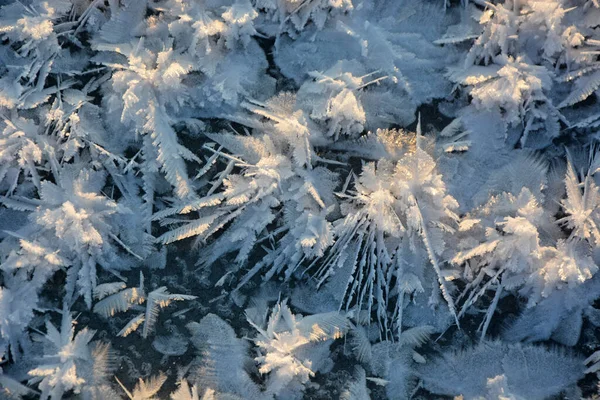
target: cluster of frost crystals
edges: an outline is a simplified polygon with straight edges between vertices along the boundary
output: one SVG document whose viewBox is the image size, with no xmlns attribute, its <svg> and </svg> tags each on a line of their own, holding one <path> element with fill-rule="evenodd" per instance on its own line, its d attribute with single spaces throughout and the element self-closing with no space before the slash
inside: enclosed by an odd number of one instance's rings
<svg viewBox="0 0 600 400">
<path fill-rule="evenodd" d="M 353 0 L 310 0 L 306 1 L 292 0 L 254 0 L 255 7 L 265 13 L 263 17 L 268 21 L 267 28 L 279 34 L 286 33 L 294 37 L 300 32 L 302 32 L 310 22 L 318 29 L 323 29 L 328 19 L 334 18 L 338 15 L 342 15 L 354 9 Z"/>
<path fill-rule="evenodd" d="M 518 344 L 507 345 L 501 342 L 483 342 L 477 346 L 443 355 L 425 369 L 420 368 L 424 386 L 434 393 L 449 395 L 463 394 L 464 398 L 475 399 L 546 399 L 561 391 L 566 386 L 575 382 L 583 367 L 582 361 L 568 356 L 558 351 L 549 350 L 541 346 Z M 549 364 L 554 366 L 553 372 L 549 374 L 545 372 Z"/>
<path fill-rule="evenodd" d="M 461 313 L 465 312 L 489 290 L 495 290 L 494 299 L 488 309 L 482 333 L 483 337 L 503 292 L 516 290 L 528 299 L 528 306 L 533 307 L 546 299 L 559 298 L 563 293 L 592 280 L 599 268 L 594 260 L 596 221 L 598 189 L 590 173 L 584 176 L 582 184 L 570 161 L 565 178 L 567 198 L 561 203 L 565 217 L 554 220 L 527 187 L 523 188 L 517 196 L 506 192 L 494 197 L 490 201 L 467 216 L 461 222 L 459 230 L 463 236 L 459 243 L 460 250 L 453 259 L 454 264 L 465 264 L 465 276 L 469 283 Z M 556 228 L 556 222 L 567 226 L 572 234 L 565 236 Z"/>
<path fill-rule="evenodd" d="M 599 376 L 600 277 L 600 1 L 589 0 L 0 0 L 0 398 L 171 399 L 177 400 L 334 398 L 367 400 L 443 396 L 482 399 L 586 398 L 593 395 L 589 382 Z M 548 349 L 529 342 L 552 344 Z"/>
<path fill-rule="evenodd" d="M 303 110 L 294 110 L 295 98 L 285 93 L 264 103 L 254 101 L 244 105 L 256 115 L 248 119 L 244 117 L 245 123 L 256 127 L 253 136 L 247 137 L 225 133 L 208 135 L 218 144 L 220 148 L 207 147 L 213 155 L 211 159 L 215 161 L 222 159 L 228 165 L 214 182 L 205 197 L 189 202 L 182 202 L 175 207 L 161 211 L 154 216 L 158 221 L 168 215 L 198 213 L 197 219 L 173 222 L 179 226 L 162 235 L 159 240 L 168 243 L 195 236 L 202 240 L 208 239 L 220 230 L 225 230 L 210 246 L 211 250 L 200 261 L 208 266 L 226 253 L 236 252 L 235 262 L 240 266 L 246 264 L 252 251 L 262 239 L 260 235 L 271 224 L 276 221 L 279 207 L 283 209 L 283 223 L 278 232 L 285 233 L 280 245 L 255 265 L 243 279 L 244 283 L 261 269 L 267 268 L 267 278 L 286 269 L 288 279 L 304 259 L 323 255 L 324 250 L 332 243 L 331 227 L 326 217 L 334 203 L 332 190 L 338 177 L 335 173 L 317 164 L 319 158 L 314 153 L 314 143 L 322 142 L 322 134 L 305 116 Z M 240 168 L 239 173 L 234 173 L 234 168 Z"/>
<path fill-rule="evenodd" d="M 57 36 L 61 28 L 55 28 L 56 21 L 68 13 L 72 6 L 69 1 L 59 0 L 36 2 L 30 6 L 17 2 L 3 6 L 0 12 L 0 33 L 5 40 L 1 48 L 2 59 L 0 67 L 3 71 L 0 81 L 0 106 L 9 108 L 24 105 L 28 108 L 32 108 L 44 102 L 49 98 L 50 92 L 44 86 L 46 80 L 58 55 L 66 51 L 59 45 Z M 9 50 L 10 43 L 19 49 L 14 52 Z"/>
<path fill-rule="evenodd" d="M 252 36 L 256 34 L 253 24 L 253 20 L 258 16 L 258 14 L 251 5 L 249 0 L 245 1 L 237 1 L 221 15 L 226 24 L 228 29 L 224 33 L 226 48 L 234 48 L 235 44 L 238 40 L 245 46 L 250 42 Z"/>
<path fill-rule="evenodd" d="M 363 132 L 366 121 L 366 115 L 360 100 L 360 94 L 359 90 L 366 86 L 364 80 L 366 76 L 354 76 L 349 70 L 353 69 L 348 63 L 340 62 L 324 73 L 314 71 L 308 74 L 313 78 L 315 82 L 307 82 L 298 90 L 298 100 L 303 108 L 307 109 L 308 113 L 313 120 L 324 123 L 326 127 L 325 135 L 336 139 L 342 134 L 353 137 L 359 136 Z M 320 100 L 315 102 L 315 98 Z"/>
<path fill-rule="evenodd" d="M 456 315 L 448 277 L 442 270 L 440 259 L 446 256 L 446 240 L 456 227 L 457 216 L 455 212 L 458 205 L 453 197 L 447 194 L 445 185 L 437 171 L 435 161 L 417 144 L 394 163 L 386 160 L 366 164 L 354 185 L 356 189 L 343 196 L 347 199 L 340 207 L 345 217 L 334 222 L 336 242 L 321 263 L 313 262 L 317 269 L 316 275 L 320 285 L 329 279 L 327 286 L 338 286 L 344 290 L 336 294 L 348 310 L 352 305 L 359 310 L 376 311 L 377 319 L 384 331 L 401 331 L 404 298 L 428 288 L 431 304 L 436 305 L 440 294 L 448 304 L 451 315 Z M 424 267 L 431 263 L 434 276 L 426 278 Z M 398 297 L 394 311 L 390 316 L 389 308 L 392 304 L 392 294 Z M 404 262 L 409 256 L 414 265 Z"/>
<path fill-rule="evenodd" d="M 285 301 L 273 307 L 265 327 L 258 326 L 253 321 L 249 321 L 259 333 L 255 340 L 261 354 L 256 360 L 260 364 L 259 372 L 263 374 L 269 374 L 267 385 L 267 393 L 271 393 L 280 398 L 299 398 L 303 387 L 317 371 L 325 372 L 332 367 L 328 359 L 330 342 L 343 336 L 347 329 L 347 322 L 344 316 L 334 312 L 303 317 L 297 314 L 293 314 Z"/>
<path fill-rule="evenodd" d="M 499 68 L 495 74 L 487 79 L 481 79 L 477 81 L 470 93 L 473 98 L 473 103 L 476 107 L 489 110 L 499 107 L 506 122 L 514 126 L 526 122 L 521 142 L 526 143 L 529 132 L 541 129 L 551 136 L 558 136 L 560 114 L 543 92 L 543 88 L 552 86 L 552 76 L 546 68 L 525 63 L 522 58 L 513 59 L 509 57 L 496 59 Z"/>
<path fill-rule="evenodd" d="M 487 5 L 483 11 L 472 6 L 474 16 L 478 16 L 482 31 L 477 37 L 465 58 L 464 65 L 450 70 L 449 77 L 456 83 L 468 86 L 475 107 L 489 109 L 496 107 L 502 112 L 505 122 L 520 131 L 521 144 L 537 148 L 536 141 L 546 144 L 548 140 L 560 135 L 561 123 L 570 124 L 558 109 L 583 101 L 598 89 L 600 82 L 594 71 L 598 70 L 596 57 L 589 57 L 597 47 L 597 24 L 578 21 L 589 12 L 590 5 L 570 8 L 568 2 L 549 0 L 535 0 L 529 1 L 508 0 Z M 454 40 L 445 37 L 443 43 L 465 42 L 465 37 L 454 36 Z M 531 132 L 543 138 L 529 138 Z M 565 90 L 572 91 L 565 98 Z M 560 82 L 569 82 L 568 87 Z"/>
<path fill-rule="evenodd" d="M 123 264 L 115 269 L 126 269 L 128 264 L 118 255 L 120 245 L 134 256 L 140 257 L 118 238 L 119 227 L 115 219 L 124 214 L 131 213 L 129 209 L 98 193 L 105 182 L 104 172 L 83 169 L 78 173 L 69 168 L 60 172 L 61 179 L 58 185 L 47 181 L 42 182 L 40 193 L 41 200 L 32 200 L 14 197 L 4 203 L 10 208 L 31 210 L 31 224 L 23 228 L 22 232 L 34 243 L 21 239 L 21 248 L 15 261 L 3 264 L 3 269 L 8 272 L 18 272 L 21 268 L 34 269 L 31 282 L 40 289 L 57 269 L 62 266 L 69 266 L 71 270 L 67 286 L 67 294 L 72 297 L 74 288 L 85 298 L 87 305 L 91 307 L 93 288 L 97 285 L 96 274 L 97 263 L 108 269 L 113 269 L 112 262 L 119 261 Z M 32 264 L 27 265 L 23 258 L 38 252 L 39 256 L 29 260 Z M 50 253 L 42 258 L 40 252 Z M 27 280 L 27 275 L 20 275 Z"/>
<path fill-rule="evenodd" d="M 66 393 L 72 392 L 90 398 L 97 398 L 96 396 L 108 395 L 112 392 L 109 388 L 106 381 L 111 356 L 109 347 L 98 343 L 94 344 L 90 343 L 96 332 L 85 328 L 75 334 L 74 328 L 75 324 L 67 310 L 63 310 L 62 322 L 59 330 L 50 321 L 46 325 L 46 332 L 42 339 L 44 343 L 44 354 L 42 363 L 28 372 L 30 378 L 29 383 L 38 383 L 41 391 L 41 399 L 62 399 Z"/>
<path fill-rule="evenodd" d="M 306 27 L 299 35 L 280 35 L 276 41 L 274 57 L 283 74 L 300 84 L 305 81 L 306 74 L 316 71 L 323 72 L 335 67 L 339 62 L 343 61 L 345 72 L 351 72 L 354 77 L 372 76 L 371 80 L 387 77 L 378 84 L 367 88 L 361 96 L 361 102 L 364 109 L 367 129 L 374 130 L 395 121 L 405 126 L 415 120 L 415 106 L 435 98 L 437 94 L 449 90 L 448 81 L 443 78 L 444 68 L 440 66 L 456 58 L 451 48 L 440 48 L 432 43 L 439 32 L 424 28 L 434 18 L 431 26 L 442 26 L 446 21 L 443 13 L 436 12 L 437 7 L 429 2 L 385 1 L 381 2 L 368 0 L 362 2 L 344 15 L 331 16 L 321 29 L 318 25 Z M 403 16 L 398 19 L 386 17 L 397 12 Z"/>
<path fill-rule="evenodd" d="M 0 292 L 0 305 L 3 315 L 0 326 L 0 356 L 7 359 L 10 355 L 15 360 L 20 360 L 22 351 L 26 351 L 29 344 L 27 336 L 25 334 L 28 326 L 34 316 L 33 309 L 37 300 L 37 294 L 35 288 L 30 284 L 25 284 L 21 281 L 17 280 L 11 281 L 9 277 L 4 284 Z"/>
<path fill-rule="evenodd" d="M 475 289 L 471 291 L 470 295 L 466 302 L 466 308 L 486 291 L 491 285 L 498 285 L 497 292 L 501 291 L 504 286 L 512 289 L 521 287 L 527 279 L 528 275 L 535 271 L 542 257 L 542 248 L 538 226 L 542 225 L 542 219 L 547 217 L 535 198 L 528 189 L 524 188 L 517 197 L 511 194 L 504 194 L 492 199 L 484 206 L 461 222 L 460 232 L 469 232 L 468 237 L 461 241 L 460 246 L 468 248 L 457 254 L 452 262 L 461 264 L 468 260 L 465 273 Z M 483 284 L 482 290 L 478 287 Z"/>
</svg>

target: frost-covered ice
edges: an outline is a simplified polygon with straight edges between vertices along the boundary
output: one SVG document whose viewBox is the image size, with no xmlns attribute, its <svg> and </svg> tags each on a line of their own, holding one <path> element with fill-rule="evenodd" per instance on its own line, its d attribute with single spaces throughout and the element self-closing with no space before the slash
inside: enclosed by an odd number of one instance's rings
<svg viewBox="0 0 600 400">
<path fill-rule="evenodd" d="M 596 398 L 600 371 L 600 146 L 600 1 L 594 0 L 45 0 L 0 0 L 0 398 L 157 399 L 404 399 L 460 396 L 464 399 Z"/>
</svg>

